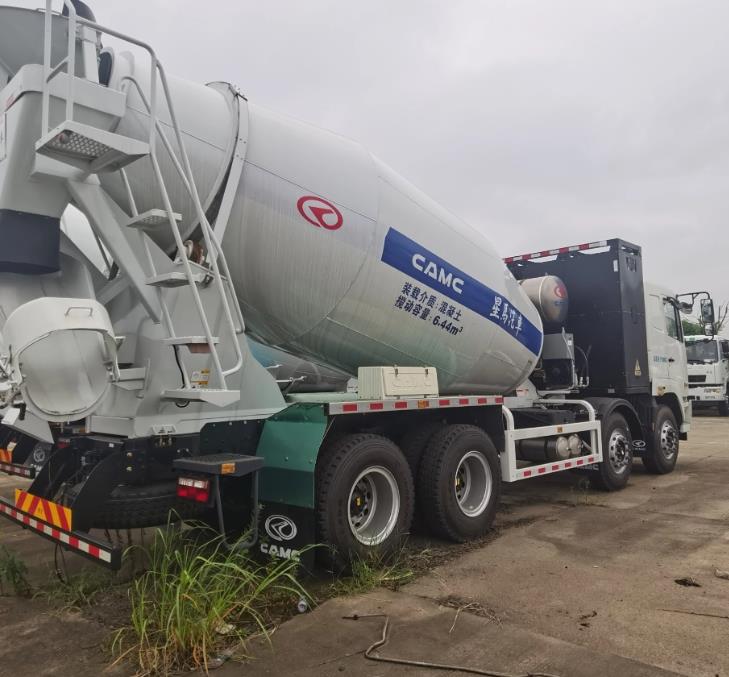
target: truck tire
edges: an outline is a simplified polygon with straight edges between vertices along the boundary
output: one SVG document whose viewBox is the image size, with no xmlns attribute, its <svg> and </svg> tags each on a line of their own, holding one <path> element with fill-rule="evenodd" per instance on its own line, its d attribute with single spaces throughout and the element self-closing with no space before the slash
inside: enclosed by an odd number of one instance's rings
<svg viewBox="0 0 729 677">
<path fill-rule="evenodd" d="M 387 557 L 400 543 L 402 536 L 409 532 L 414 511 L 414 489 L 410 469 L 400 449 L 390 439 L 374 434 L 349 434 L 334 441 L 323 450 L 318 460 L 316 473 L 317 521 L 319 537 L 328 547 L 319 549 L 318 556 L 328 565 L 338 570 L 344 568 L 354 557 L 364 557 L 374 553 Z"/>
<path fill-rule="evenodd" d="M 492 525 L 500 495 L 501 479 L 497 452 L 489 436 L 477 426 L 460 424 L 446 426 L 432 437 L 422 457 L 417 483 L 418 508 L 423 521 L 435 535 L 456 542 L 464 542 L 484 535 Z"/>
<path fill-rule="evenodd" d="M 598 466 L 597 470 L 590 472 L 589 477 L 591 485 L 595 488 L 604 491 L 615 491 L 623 489 L 627 484 L 631 473 L 633 460 L 632 449 L 633 443 L 629 427 L 624 416 L 614 411 L 602 420 L 602 438 L 603 460 Z"/>
<path fill-rule="evenodd" d="M 649 472 L 656 474 L 668 474 L 674 470 L 677 460 L 679 449 L 679 431 L 675 416 L 668 406 L 660 405 L 656 412 L 653 436 L 646 448 L 643 457 L 643 464 Z"/>
<path fill-rule="evenodd" d="M 93 522 L 93 527 L 104 529 L 126 529 L 152 527 L 165 524 L 169 521 L 192 518 L 204 514 L 207 506 L 190 501 L 177 498 L 175 481 L 143 485 L 121 485 L 116 487 L 103 505 L 99 508 Z M 80 490 L 82 484 L 78 484 L 66 493 L 66 501 L 69 505 Z"/>
<path fill-rule="evenodd" d="M 438 422 L 428 422 L 423 425 L 419 425 L 408 430 L 402 438 L 400 442 L 400 448 L 410 467 L 414 481 L 417 479 L 422 456 L 429 441 L 444 425 Z"/>
</svg>

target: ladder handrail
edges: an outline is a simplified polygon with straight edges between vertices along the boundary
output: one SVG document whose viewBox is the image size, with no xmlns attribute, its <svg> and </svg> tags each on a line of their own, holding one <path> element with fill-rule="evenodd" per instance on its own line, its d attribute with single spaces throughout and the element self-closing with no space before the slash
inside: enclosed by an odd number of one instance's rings
<svg viewBox="0 0 729 677">
<path fill-rule="evenodd" d="M 202 232 L 209 250 L 215 249 L 215 255 L 211 259 L 214 278 L 222 295 L 229 294 L 236 312 L 239 327 L 236 326 L 230 311 L 230 304 L 226 299 L 223 306 L 235 348 L 237 360 L 234 366 L 222 372 L 226 376 L 236 372 L 242 367 L 243 355 L 235 336 L 243 333 L 245 329 L 244 320 L 236 296 L 226 258 L 221 245 L 203 210 L 197 198 L 197 205 L 200 211 L 196 209 L 198 218 L 202 212 L 200 223 Z M 194 201 L 193 190 L 195 185 L 181 164 L 159 121 L 155 119 L 154 123 L 173 164 L 184 186 Z M 133 76 L 123 76 L 122 81 L 127 80 L 135 87 L 145 107 L 149 111 L 149 104 L 139 83 Z M 181 259 L 186 259 L 183 243 L 182 249 L 178 243 L 178 254 Z M 222 277 L 215 258 L 219 258 L 223 269 Z M 173 236 L 179 235 L 179 229 L 175 221 Z M 180 135 L 177 139 L 179 145 L 184 151 L 184 145 Z M 173 129 L 179 129 L 175 119 L 173 121 Z"/>
<path fill-rule="evenodd" d="M 68 10 L 68 55 L 55 67 L 51 69 L 52 15 L 51 0 L 47 0 L 45 14 L 44 53 L 44 72 L 42 121 L 44 134 L 48 132 L 50 101 L 49 81 L 60 71 L 65 60 L 67 66 L 68 84 L 66 103 L 66 118 L 73 120 L 76 40 L 79 24 L 96 31 L 97 36 L 104 33 L 144 49 L 150 56 L 150 96 L 147 100 L 138 82 L 131 77 L 148 111 L 150 118 L 149 142 L 150 158 L 178 252 L 209 347 L 212 360 L 222 387 L 226 388 L 226 376 L 238 372 L 243 365 L 243 353 L 236 335 L 244 331 L 244 322 L 223 250 L 203 210 L 187 153 L 175 112 L 165 72 L 152 47 L 147 43 L 78 16 L 71 0 L 64 0 L 64 5 Z M 210 262 L 235 350 L 236 362 L 232 368 L 224 371 L 184 246 L 156 154 L 156 133 L 159 133 L 188 194 L 192 200 L 206 246 L 211 254 Z M 180 163 L 162 129 L 157 116 L 158 90 L 158 76 L 161 83 L 172 125 L 182 159 Z M 174 338 L 174 330 L 168 310 L 158 288 L 158 294 L 168 332 Z M 137 210 L 126 174 L 122 173 L 132 212 Z M 154 264 L 148 245 L 144 237 L 148 261 L 154 274 Z M 232 300 L 240 329 L 236 325 L 230 306 Z M 224 280 L 218 265 L 218 258 L 223 269 Z"/>
<path fill-rule="evenodd" d="M 160 121 L 156 119 L 155 123 L 157 131 L 168 154 L 185 188 L 191 194 L 190 184 L 185 173 L 184 169 L 176 155 Z M 212 236 L 211 240 L 215 247 L 216 251 L 216 255 L 220 257 L 224 269 L 223 274 L 229 286 L 229 292 L 235 301 L 235 290 L 232 284 L 232 279 L 222 247 L 216 232 L 210 225 L 206 216 L 205 221 Z M 150 110 L 148 101 L 137 79 L 129 75 L 125 75 L 120 81 L 128 81 L 134 86 L 142 101 L 148 113 Z M 242 334 L 245 330 L 245 325 L 241 310 L 236 301 L 233 306 L 237 311 L 237 318 L 240 326 L 235 328 L 236 334 Z"/>
</svg>

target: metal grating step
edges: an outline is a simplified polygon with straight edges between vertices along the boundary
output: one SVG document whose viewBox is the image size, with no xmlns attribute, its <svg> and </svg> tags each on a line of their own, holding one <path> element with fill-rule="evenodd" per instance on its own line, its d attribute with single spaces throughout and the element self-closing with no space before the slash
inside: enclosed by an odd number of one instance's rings
<svg viewBox="0 0 729 677">
<path fill-rule="evenodd" d="M 93 173 L 116 171 L 133 162 L 149 154 L 149 147 L 147 143 L 74 121 L 69 120 L 49 132 L 36 143 L 36 152 Z"/>
</svg>

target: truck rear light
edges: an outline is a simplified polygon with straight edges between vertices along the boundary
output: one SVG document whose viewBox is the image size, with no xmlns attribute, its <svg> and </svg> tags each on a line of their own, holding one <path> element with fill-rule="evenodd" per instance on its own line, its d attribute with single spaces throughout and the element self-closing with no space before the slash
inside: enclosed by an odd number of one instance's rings
<svg viewBox="0 0 729 677">
<path fill-rule="evenodd" d="M 210 496 L 210 481 L 205 479 L 199 479 L 179 477 L 177 487 L 177 496 L 182 499 L 191 500 L 202 503 L 208 503 Z"/>
</svg>

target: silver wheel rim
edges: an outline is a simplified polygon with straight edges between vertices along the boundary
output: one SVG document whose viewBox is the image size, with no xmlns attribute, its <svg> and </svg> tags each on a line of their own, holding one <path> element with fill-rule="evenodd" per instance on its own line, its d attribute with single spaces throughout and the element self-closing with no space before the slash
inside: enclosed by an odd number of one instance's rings
<svg viewBox="0 0 729 677">
<path fill-rule="evenodd" d="M 386 540 L 393 532 L 396 526 L 400 510 L 400 497 L 398 485 L 393 474 L 387 468 L 380 466 L 373 466 L 362 471 L 353 484 L 349 493 L 348 504 L 349 524 L 354 537 L 361 543 L 368 546 L 375 546 Z"/>
<path fill-rule="evenodd" d="M 664 421 L 660 430 L 660 443 L 661 451 L 666 460 L 671 460 L 676 455 L 678 448 L 678 437 L 676 429 L 671 421 Z"/>
<path fill-rule="evenodd" d="M 454 487 L 455 495 L 458 506 L 462 513 L 469 517 L 477 517 L 485 511 L 489 503 L 493 487 L 493 481 L 490 467 L 482 452 L 473 450 L 466 453 L 460 461 L 455 474 Z"/>
<path fill-rule="evenodd" d="M 629 464 L 631 456 L 630 443 L 624 432 L 620 429 L 612 430 L 608 443 L 608 451 L 609 461 L 612 468 L 618 475 L 625 472 Z"/>
</svg>

